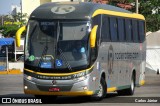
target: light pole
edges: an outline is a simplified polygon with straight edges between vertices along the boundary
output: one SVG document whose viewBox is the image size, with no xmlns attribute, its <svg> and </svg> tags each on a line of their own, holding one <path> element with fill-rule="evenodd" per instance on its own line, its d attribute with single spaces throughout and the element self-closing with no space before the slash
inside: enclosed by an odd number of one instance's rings
<svg viewBox="0 0 160 106">
<path fill-rule="evenodd" d="M 139 13 L 138 8 L 138 0 L 136 0 L 136 13 L 138 14 Z"/>
<path fill-rule="evenodd" d="M 21 27 L 22 25 L 22 0 L 20 0 L 21 12 Z"/>
</svg>

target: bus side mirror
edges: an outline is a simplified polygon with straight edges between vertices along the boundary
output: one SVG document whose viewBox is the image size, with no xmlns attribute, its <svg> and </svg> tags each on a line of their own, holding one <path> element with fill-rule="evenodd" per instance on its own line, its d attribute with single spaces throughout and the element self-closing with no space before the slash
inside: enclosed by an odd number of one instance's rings
<svg viewBox="0 0 160 106">
<path fill-rule="evenodd" d="M 96 36 L 98 25 L 95 25 L 92 30 L 90 36 L 90 44 L 91 48 L 94 48 L 95 46 L 96 40 Z"/>
<path fill-rule="evenodd" d="M 16 46 L 19 47 L 20 47 L 21 36 L 24 31 L 26 30 L 26 26 L 22 26 L 24 27 L 19 28 L 17 32 L 16 33 Z"/>
</svg>

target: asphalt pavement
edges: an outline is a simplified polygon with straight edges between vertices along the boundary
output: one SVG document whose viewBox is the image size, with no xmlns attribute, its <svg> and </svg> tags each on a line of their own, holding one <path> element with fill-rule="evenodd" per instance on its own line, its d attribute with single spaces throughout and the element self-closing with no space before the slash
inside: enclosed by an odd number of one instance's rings
<svg viewBox="0 0 160 106">
<path fill-rule="evenodd" d="M 104 99 L 100 101 L 96 101 L 87 97 L 58 97 L 56 100 L 52 101 L 44 102 L 43 100 L 43 105 L 53 105 L 54 103 L 54 106 L 65 105 L 65 106 L 69 105 L 69 106 L 73 105 L 84 106 L 96 106 L 103 105 L 122 106 L 126 106 L 131 105 L 129 106 L 135 105 L 139 105 L 144 106 L 148 105 L 151 106 L 160 105 L 160 75 L 158 75 L 154 72 L 151 72 L 147 71 L 145 80 L 146 82 L 144 86 L 138 87 L 135 90 L 135 94 L 132 96 L 120 96 L 116 94 L 118 93 L 111 93 L 107 95 Z M 14 98 L 29 98 L 34 99 L 34 96 L 32 95 L 25 95 L 23 92 L 23 74 L 18 74 L 20 75 L 0 75 L 0 96 L 1 98 L 5 97 Z M 11 105 L 15 105 L 17 104 L 13 104 Z M 33 105 L 35 104 L 31 104 L 29 105 Z M 6 105 L 8 105 L 7 103 Z M 25 105 L 24 103 L 23 105 Z"/>
</svg>

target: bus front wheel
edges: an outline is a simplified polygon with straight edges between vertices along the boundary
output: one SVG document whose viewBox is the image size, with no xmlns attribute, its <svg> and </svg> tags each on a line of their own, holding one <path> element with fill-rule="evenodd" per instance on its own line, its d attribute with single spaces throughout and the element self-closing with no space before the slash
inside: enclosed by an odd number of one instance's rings
<svg viewBox="0 0 160 106">
<path fill-rule="evenodd" d="M 99 86 L 99 91 L 98 92 L 94 97 L 95 100 L 102 100 L 106 95 L 106 83 L 104 78 L 101 78 L 101 80 Z"/>
</svg>

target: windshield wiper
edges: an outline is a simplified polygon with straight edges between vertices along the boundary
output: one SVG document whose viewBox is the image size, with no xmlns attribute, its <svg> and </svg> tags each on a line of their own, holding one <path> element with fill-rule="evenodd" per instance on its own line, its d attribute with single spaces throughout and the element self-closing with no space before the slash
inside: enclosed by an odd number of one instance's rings
<svg viewBox="0 0 160 106">
<path fill-rule="evenodd" d="M 57 31 L 57 42 L 58 44 L 58 40 L 60 35 L 60 25 L 58 20 Z"/>
<path fill-rule="evenodd" d="M 66 65 L 67 65 L 67 67 L 71 72 L 72 70 L 72 68 L 68 62 L 63 52 L 59 47 L 58 50 L 60 52 L 60 56 L 62 56 L 63 60 L 64 60 Z M 58 44 L 60 33 L 60 25 L 58 20 L 58 24 L 57 27 L 58 25 L 57 30 L 57 44 Z M 57 48 L 56 47 L 56 49 L 57 49 Z M 57 54 L 57 53 L 56 52 L 56 54 Z"/>
<path fill-rule="evenodd" d="M 67 65 L 67 67 L 71 72 L 72 70 L 72 68 L 68 62 L 64 54 L 63 53 L 63 52 L 59 47 L 58 50 L 60 52 L 60 56 L 62 56 L 63 60 L 64 60 L 66 65 Z"/>
</svg>

